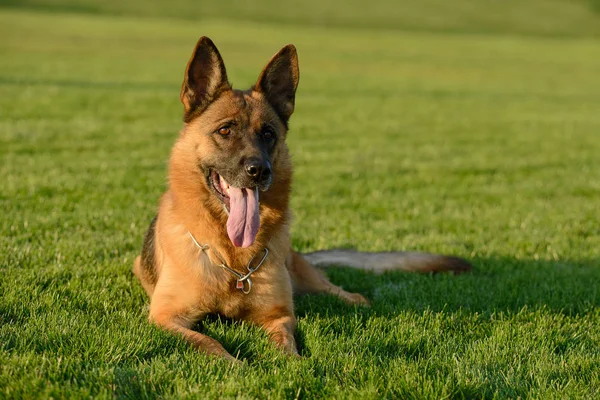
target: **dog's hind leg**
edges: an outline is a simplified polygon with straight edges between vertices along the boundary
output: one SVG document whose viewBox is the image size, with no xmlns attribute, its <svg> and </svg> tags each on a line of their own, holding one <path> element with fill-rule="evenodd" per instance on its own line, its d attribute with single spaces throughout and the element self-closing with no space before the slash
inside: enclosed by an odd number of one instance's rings
<svg viewBox="0 0 600 400">
<path fill-rule="evenodd" d="M 288 270 L 293 281 L 294 292 L 299 294 L 306 293 L 328 293 L 333 294 L 349 304 L 359 304 L 368 305 L 369 301 L 363 296 L 357 293 L 351 293 L 346 291 L 340 287 L 335 285 L 328 280 L 322 271 L 318 270 L 307 262 L 301 255 L 291 250 L 288 260 Z"/>
</svg>

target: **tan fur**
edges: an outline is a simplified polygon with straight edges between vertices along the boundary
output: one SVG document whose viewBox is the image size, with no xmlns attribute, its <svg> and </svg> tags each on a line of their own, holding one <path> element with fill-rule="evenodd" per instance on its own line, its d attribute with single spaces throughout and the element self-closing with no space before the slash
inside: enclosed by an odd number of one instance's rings
<svg viewBox="0 0 600 400">
<path fill-rule="evenodd" d="M 169 188 L 161 198 L 156 224 L 150 227 L 148 262 L 142 256 L 135 259 L 133 270 L 151 299 L 149 319 L 164 328 L 181 335 L 197 348 L 207 353 L 235 360 L 216 340 L 191 329 L 194 324 L 209 314 L 217 314 L 230 318 L 245 320 L 263 327 L 275 343 L 288 353 L 298 354 L 294 337 L 296 325 L 292 293 L 332 293 L 350 304 L 368 304 L 363 295 L 349 293 L 332 283 L 301 256 L 290 248 L 290 220 L 289 201 L 292 170 L 291 161 L 285 141 L 287 119 L 292 114 L 294 106 L 293 94 L 299 78 L 295 49 L 291 45 L 284 47 L 261 73 L 257 84 L 250 92 L 234 92 L 229 86 L 222 60 L 210 40 L 201 38 L 188 65 L 181 95 L 185 110 L 185 124 L 172 150 L 169 165 Z M 275 126 L 280 139 L 273 151 L 273 180 L 270 188 L 260 196 L 260 229 L 254 243 L 249 248 L 239 248 L 232 245 L 226 230 L 227 214 L 221 202 L 210 190 L 198 162 L 210 164 L 220 152 L 218 141 L 211 136 L 226 119 L 234 118 L 250 132 L 258 131 L 265 121 Z M 270 250 L 265 262 L 252 276 L 253 289 L 248 295 L 235 288 L 236 277 L 221 267 L 220 254 L 228 266 L 239 272 L 245 272 L 245 265 L 263 248 Z M 441 262 L 443 256 L 414 255 L 410 257 L 386 257 L 385 270 L 401 266 L 413 270 L 427 265 L 426 269 L 455 269 Z M 359 266 L 338 254 L 334 258 L 312 257 L 317 261 L 334 264 L 342 259 L 346 265 Z M 292 94 L 276 90 L 282 80 L 293 86 Z M 209 244 L 210 250 L 201 250 L 191 241 L 189 231 L 200 244 Z M 415 268 L 408 267 L 415 260 Z M 283 78 L 273 74 L 282 73 Z"/>
</svg>

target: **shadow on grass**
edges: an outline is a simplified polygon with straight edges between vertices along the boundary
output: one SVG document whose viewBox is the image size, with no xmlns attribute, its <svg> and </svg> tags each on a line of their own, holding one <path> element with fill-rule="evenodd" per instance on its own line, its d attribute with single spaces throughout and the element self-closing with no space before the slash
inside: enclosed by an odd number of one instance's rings
<svg viewBox="0 0 600 400">
<path fill-rule="evenodd" d="M 532 346 L 532 352 L 545 352 L 563 359 L 576 357 L 597 347 L 595 338 L 585 331 L 585 326 L 590 326 L 589 317 L 600 304 L 600 293 L 597 283 L 600 277 L 600 264 L 599 260 L 581 261 L 554 261 L 524 260 L 499 257 L 469 260 L 475 265 L 472 273 L 457 276 L 447 275 L 422 275 L 397 272 L 378 275 L 346 268 L 331 268 L 327 273 L 331 280 L 348 290 L 365 294 L 373 302 L 371 307 L 353 307 L 330 295 L 301 296 L 296 299 L 296 313 L 300 321 L 298 335 L 301 355 L 309 355 L 302 319 L 310 320 L 310 330 L 318 329 L 316 335 L 335 341 L 344 348 L 358 349 L 383 368 L 397 358 L 401 363 L 418 364 L 433 362 L 437 366 L 434 375 L 455 376 L 454 365 L 435 361 L 446 356 L 470 359 L 473 350 L 483 343 L 492 343 L 489 348 L 492 352 L 496 341 L 503 343 L 508 337 L 519 344 L 502 343 L 501 348 Z M 498 371 L 507 369 L 510 363 L 499 351 L 494 361 L 481 361 L 477 368 L 490 379 L 485 385 L 453 382 L 453 398 L 491 398 L 502 392 L 508 397 L 526 397 L 528 387 L 535 387 L 540 383 L 526 374 L 521 377 L 527 384 L 515 386 L 505 380 Z M 384 320 L 393 318 L 403 325 L 402 329 Z"/>
<path fill-rule="evenodd" d="M 350 291 L 363 293 L 372 301 L 372 307 L 360 311 L 372 314 L 386 314 L 409 310 L 417 312 L 428 310 L 435 312 L 452 312 L 460 310 L 487 315 L 500 312 L 515 313 L 524 308 L 535 309 L 543 308 L 556 313 L 575 315 L 589 312 L 600 304 L 600 292 L 596 283 L 600 277 L 600 261 L 560 261 L 520 260 L 503 257 L 469 260 L 475 266 L 471 273 L 455 276 L 444 274 L 435 275 L 394 272 L 378 275 L 348 268 L 328 268 L 327 274 L 333 282 Z M 329 295 L 326 302 L 318 301 L 312 302 L 308 296 L 300 296 L 295 303 L 298 317 L 308 316 L 312 313 L 327 314 L 353 314 L 357 311 Z"/>
</svg>

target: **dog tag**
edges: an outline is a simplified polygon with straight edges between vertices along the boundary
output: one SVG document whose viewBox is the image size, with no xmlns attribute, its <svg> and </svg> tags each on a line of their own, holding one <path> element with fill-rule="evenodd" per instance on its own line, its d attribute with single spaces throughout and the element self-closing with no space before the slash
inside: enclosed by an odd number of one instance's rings
<svg viewBox="0 0 600 400">
<path fill-rule="evenodd" d="M 239 289 L 243 289 L 244 286 L 243 281 L 238 280 L 236 284 L 236 288 Z"/>
</svg>

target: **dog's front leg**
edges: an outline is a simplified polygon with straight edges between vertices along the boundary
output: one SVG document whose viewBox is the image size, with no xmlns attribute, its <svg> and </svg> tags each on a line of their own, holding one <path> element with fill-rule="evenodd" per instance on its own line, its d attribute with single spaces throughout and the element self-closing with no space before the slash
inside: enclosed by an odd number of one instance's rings
<svg viewBox="0 0 600 400">
<path fill-rule="evenodd" d="M 154 313 L 151 312 L 150 317 L 151 321 L 160 327 L 167 330 L 181 335 L 197 349 L 200 350 L 209 355 L 213 355 L 221 357 L 233 362 L 240 362 L 237 359 L 227 352 L 223 346 L 216 340 L 208 336 L 190 329 L 193 323 L 174 314 L 166 312 Z"/>
<path fill-rule="evenodd" d="M 298 352 L 294 336 L 296 328 L 296 319 L 293 313 L 291 305 L 289 306 L 273 306 L 263 309 L 254 311 L 250 316 L 251 321 L 266 330 L 271 340 L 277 344 L 283 351 L 289 354 L 298 356 Z"/>
</svg>

